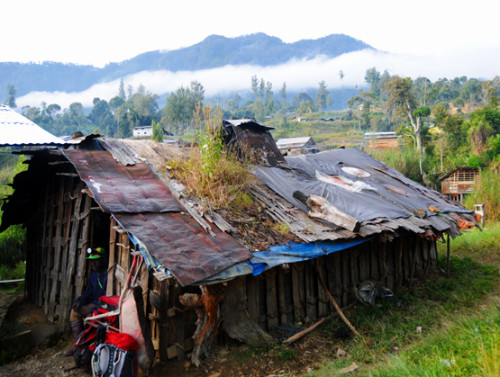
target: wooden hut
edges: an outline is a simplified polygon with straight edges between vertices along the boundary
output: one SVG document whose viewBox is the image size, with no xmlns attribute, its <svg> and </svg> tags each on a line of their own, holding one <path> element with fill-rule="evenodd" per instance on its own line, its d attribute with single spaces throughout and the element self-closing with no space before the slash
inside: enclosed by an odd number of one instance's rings
<svg viewBox="0 0 500 377">
<path fill-rule="evenodd" d="M 215 211 L 187 193 L 182 185 L 168 175 L 169 162 L 186 154 L 182 147 L 144 140 L 122 140 L 88 137 L 79 144 L 58 149 L 23 151 L 30 155 L 28 170 L 14 177 L 14 194 L 3 205 L 2 230 L 12 224 L 24 224 L 27 229 L 27 256 L 26 295 L 31 301 L 44 308 L 49 320 L 65 330 L 72 301 L 83 291 L 88 268 L 84 255 L 87 247 L 107 246 L 109 253 L 108 295 L 119 295 L 131 274 L 136 277 L 134 292 L 140 312 L 146 322 L 144 333 L 154 350 L 156 362 L 185 358 L 189 352 L 197 365 L 221 332 L 233 339 L 250 344 L 269 342 L 276 326 L 300 322 L 308 325 L 333 311 L 328 292 L 343 307 L 356 300 L 356 289 L 362 281 L 373 280 L 391 289 L 425 275 L 436 263 L 436 240 L 446 233 L 457 237 L 461 228 L 475 226 L 471 212 L 446 200 L 438 193 L 421 186 L 357 149 L 343 149 L 283 159 L 275 154 L 271 163 L 255 167 L 249 189 L 255 205 L 244 215 L 222 210 Z M 269 143 L 269 132 L 253 125 L 238 142 L 250 143 L 261 137 L 267 141 L 255 144 L 278 150 Z M 245 135 L 253 130 L 257 136 Z"/>
<path fill-rule="evenodd" d="M 390 149 L 397 149 L 399 146 L 399 136 L 394 132 L 369 132 L 364 135 L 368 150 L 375 151 L 385 150 Z"/>
<path fill-rule="evenodd" d="M 460 167 L 453 170 L 439 178 L 441 182 L 441 193 L 450 199 L 462 203 L 465 197 L 472 192 L 474 184 L 479 173 L 478 168 L 468 167 Z"/>
<path fill-rule="evenodd" d="M 285 156 L 290 156 L 302 154 L 312 153 L 316 153 L 320 150 L 313 148 L 316 144 L 311 136 L 307 136 L 305 137 L 287 138 L 283 138 L 276 141 L 277 146 L 281 153 Z"/>
</svg>

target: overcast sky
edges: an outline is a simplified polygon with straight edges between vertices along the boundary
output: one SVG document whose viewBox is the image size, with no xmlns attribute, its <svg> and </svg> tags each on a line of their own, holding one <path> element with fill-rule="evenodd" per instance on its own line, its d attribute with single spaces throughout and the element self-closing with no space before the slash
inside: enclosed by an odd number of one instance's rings
<svg viewBox="0 0 500 377">
<path fill-rule="evenodd" d="M 0 61 L 36 62 L 50 61 L 97 65 L 101 67 L 110 62 L 118 62 L 151 50 L 172 50 L 198 43 L 211 34 L 233 37 L 260 32 L 277 37 L 288 43 L 303 39 L 313 39 L 336 33 L 342 33 L 363 41 L 377 49 L 390 53 L 390 57 L 378 55 L 383 61 L 376 66 L 382 71 L 386 68 L 393 74 L 414 75 L 417 69 L 419 74 L 431 78 L 463 76 L 491 79 L 500 73 L 500 2 L 492 0 L 425 0 L 415 1 L 393 0 L 311 0 L 307 1 L 257 0 L 243 2 L 232 0 L 190 0 L 176 1 L 154 0 L 17 0 L 2 2 L 0 8 Z M 334 68 L 339 68 L 348 73 L 349 67 L 337 64 Z"/>
</svg>

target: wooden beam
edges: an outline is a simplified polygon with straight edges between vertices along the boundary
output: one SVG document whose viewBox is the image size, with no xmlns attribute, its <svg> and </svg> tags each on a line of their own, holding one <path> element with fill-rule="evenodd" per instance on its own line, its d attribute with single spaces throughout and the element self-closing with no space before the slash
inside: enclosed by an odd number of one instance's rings
<svg viewBox="0 0 500 377">
<path fill-rule="evenodd" d="M 339 226 L 352 232 L 356 232 L 360 229 L 360 224 L 358 220 L 335 207 L 335 206 L 322 197 L 314 195 L 307 195 L 299 191 L 295 191 L 292 196 L 306 205 L 310 209 L 309 213 L 309 217 L 320 218 L 333 224 Z"/>
</svg>

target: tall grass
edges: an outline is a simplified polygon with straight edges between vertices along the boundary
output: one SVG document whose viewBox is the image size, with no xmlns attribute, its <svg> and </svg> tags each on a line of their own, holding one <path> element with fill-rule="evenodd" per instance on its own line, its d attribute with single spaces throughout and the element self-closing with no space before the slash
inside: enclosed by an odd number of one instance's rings
<svg viewBox="0 0 500 377">
<path fill-rule="evenodd" d="M 189 159 L 174 161 L 170 164 L 172 176 L 182 182 L 189 193 L 202 199 L 206 205 L 214 209 L 237 207 L 243 208 L 251 202 L 251 197 L 246 193 L 246 189 L 250 175 L 244 164 L 240 162 L 223 148 L 222 139 L 219 128 L 222 121 L 222 112 L 207 105 L 203 109 L 199 107 L 195 115 L 198 131 L 196 137 L 197 145 L 193 144 Z"/>
<path fill-rule="evenodd" d="M 484 204 L 486 221 L 500 222 L 500 159 L 496 159 L 487 169 L 480 172 L 473 190 L 471 194 L 467 198 L 465 202 L 465 206 L 472 209 L 475 204 Z"/>
<path fill-rule="evenodd" d="M 492 377 L 500 376 L 500 312 L 496 303 L 491 303 L 481 312 L 472 316 L 456 314 L 452 324 L 444 331 L 433 334 L 426 339 L 394 356 L 390 357 L 387 365 L 368 374 L 373 377 L 393 377 L 416 376 L 429 377 L 452 376 L 460 376 L 467 377 L 471 376 Z"/>
<path fill-rule="evenodd" d="M 371 155 L 376 159 L 385 163 L 389 166 L 397 170 L 409 178 L 418 182 L 422 182 L 422 178 L 420 174 L 418 154 L 414 148 L 406 148 L 404 149 L 397 149 L 395 150 L 391 149 L 371 152 Z"/>
</svg>

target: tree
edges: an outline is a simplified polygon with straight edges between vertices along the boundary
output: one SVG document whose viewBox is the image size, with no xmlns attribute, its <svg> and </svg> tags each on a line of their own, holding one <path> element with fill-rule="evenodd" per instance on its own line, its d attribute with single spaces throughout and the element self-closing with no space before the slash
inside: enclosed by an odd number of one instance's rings
<svg viewBox="0 0 500 377">
<path fill-rule="evenodd" d="M 412 92 L 412 81 L 410 77 L 402 78 L 398 76 L 394 76 L 388 80 L 386 87 L 389 93 L 388 107 L 394 110 L 397 116 L 401 118 L 409 121 L 414 133 L 416 143 L 416 147 L 419 159 L 419 164 L 420 172 L 425 183 L 428 184 L 427 176 L 423 170 L 422 163 L 422 130 L 423 118 L 430 116 L 430 108 L 423 106 L 417 108 L 416 104 L 416 100 Z"/>
<path fill-rule="evenodd" d="M 15 100 L 16 94 L 16 90 L 14 86 L 15 85 L 9 84 L 7 86 L 7 92 L 8 96 L 6 100 L 6 105 L 10 107 L 11 108 L 16 108 L 17 106 Z"/>
<path fill-rule="evenodd" d="M 292 102 L 292 106 L 295 108 L 298 108 L 303 102 L 310 101 L 312 105 L 312 99 L 307 93 L 303 92 L 301 92 L 295 96 Z"/>
<path fill-rule="evenodd" d="M 341 85 L 342 99 L 342 106 L 344 102 L 344 89 L 343 82 L 344 74 L 342 70 L 340 70 L 339 73 L 339 77 L 341 81 Z"/>
<path fill-rule="evenodd" d="M 285 114 L 289 106 L 287 100 L 286 86 L 286 82 L 283 82 L 283 85 L 280 91 L 279 90 L 279 95 L 281 99 L 281 106 Z"/>
<path fill-rule="evenodd" d="M 125 101 L 126 97 L 124 85 L 124 82 L 122 78 L 120 81 L 119 88 L 119 90 L 118 97 Z"/>
<path fill-rule="evenodd" d="M 153 120 L 151 124 L 152 126 L 152 140 L 159 142 L 163 142 L 163 135 L 164 137 L 163 129 L 162 125 L 159 123 L 154 121 Z"/>
<path fill-rule="evenodd" d="M 264 100 L 265 104 L 265 108 L 266 114 L 270 115 L 273 114 L 274 110 L 274 94 L 272 88 L 272 83 L 268 82 L 267 81 L 266 86 Z"/>
<path fill-rule="evenodd" d="M 258 77 L 255 75 L 254 74 L 251 78 L 251 89 L 255 100 L 258 98 L 259 94 L 259 84 Z"/>
<path fill-rule="evenodd" d="M 302 115 L 307 114 L 311 114 L 311 113 L 316 111 L 317 110 L 311 100 L 307 100 L 307 101 L 302 102 L 297 110 L 297 113 Z"/>
<path fill-rule="evenodd" d="M 164 115 L 164 121 L 178 127 L 189 125 L 192 123 L 195 111 L 198 105 L 202 106 L 202 103 L 204 99 L 204 87 L 198 82 L 193 80 L 189 88 L 180 87 L 175 93 L 170 94 L 167 100 L 166 105 L 163 111 Z"/>
<path fill-rule="evenodd" d="M 326 89 L 326 85 L 324 81 L 319 82 L 319 86 L 315 99 L 314 103 L 316 107 L 320 110 L 322 110 L 326 108 L 329 94 L 328 90 Z"/>
</svg>

